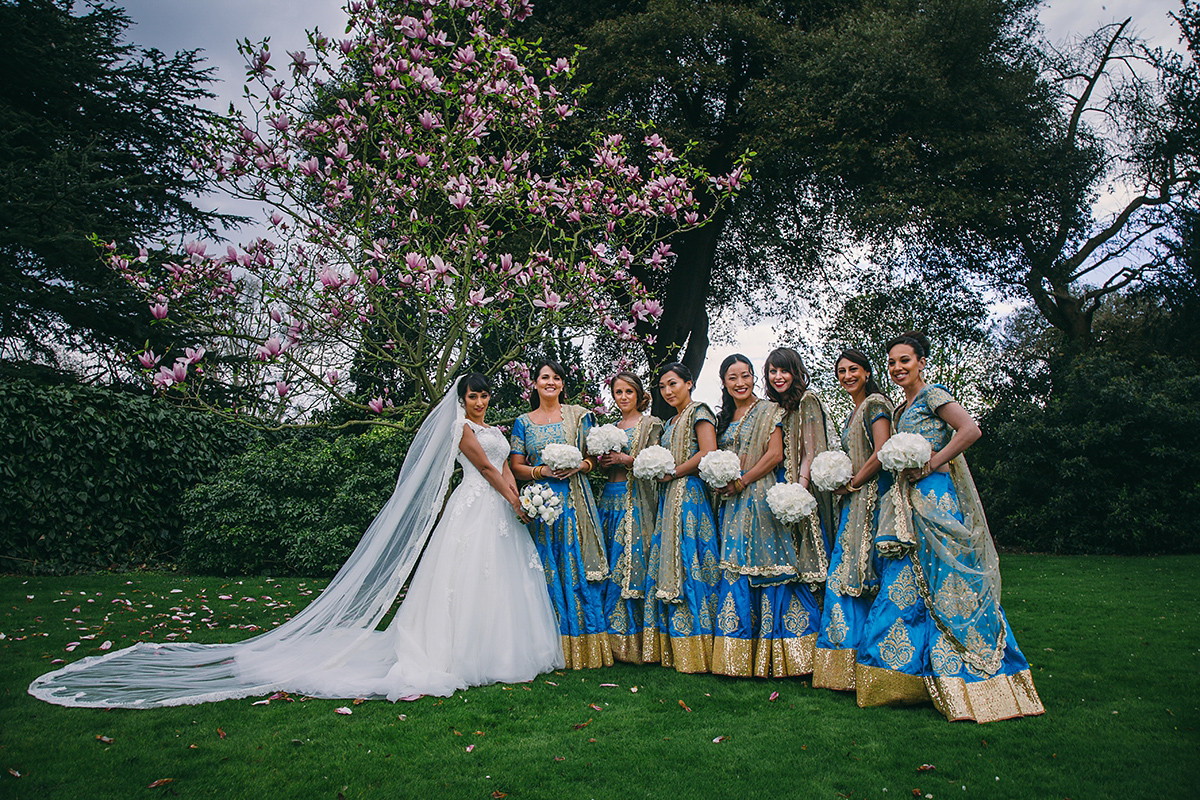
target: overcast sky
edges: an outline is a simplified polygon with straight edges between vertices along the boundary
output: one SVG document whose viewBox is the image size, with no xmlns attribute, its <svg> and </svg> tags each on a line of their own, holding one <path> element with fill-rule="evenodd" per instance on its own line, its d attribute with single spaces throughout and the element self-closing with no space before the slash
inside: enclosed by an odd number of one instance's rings
<svg viewBox="0 0 1200 800">
<path fill-rule="evenodd" d="M 211 88 L 219 95 L 214 107 L 225 108 L 231 100 L 238 101 L 244 78 L 244 63 L 236 49 L 237 40 L 247 38 L 256 41 L 268 36 L 279 59 L 288 51 L 307 47 L 305 31 L 314 28 L 335 36 L 343 35 L 346 20 L 341 0 L 123 0 L 113 0 L 118 5 L 123 5 L 134 24 L 127 34 L 132 42 L 144 47 L 154 47 L 167 52 L 196 48 L 202 49 L 208 65 L 215 67 L 219 82 Z M 1040 16 L 1049 38 L 1056 43 L 1093 30 L 1101 25 L 1132 17 L 1134 29 L 1154 45 L 1178 49 L 1178 33 L 1167 14 L 1181 6 L 1180 0 L 1047 0 Z M 715 366 L 730 352 L 745 352 L 756 364 L 761 364 L 777 338 L 770 322 L 742 329 L 736 346 L 713 345 L 708 352 L 707 364 L 696 391 L 698 398 L 710 403 L 719 402 L 720 392 Z"/>
</svg>

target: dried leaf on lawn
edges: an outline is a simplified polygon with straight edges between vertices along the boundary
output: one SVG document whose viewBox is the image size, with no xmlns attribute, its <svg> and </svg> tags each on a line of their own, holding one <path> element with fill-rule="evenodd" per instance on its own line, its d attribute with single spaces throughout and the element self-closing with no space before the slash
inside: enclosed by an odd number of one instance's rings
<svg viewBox="0 0 1200 800">
<path fill-rule="evenodd" d="M 162 778 L 164 779 L 159 779 L 152 782 L 146 787 L 151 789 L 160 787 L 169 784 L 175 780 L 172 778 Z"/>
<path fill-rule="evenodd" d="M 685 712 L 692 713 L 692 709 L 682 700 L 679 700 L 678 703 L 679 705 Z"/>
<path fill-rule="evenodd" d="M 220 727 L 217 728 L 217 733 L 220 739 L 225 739 L 227 736 L 226 732 Z"/>
<path fill-rule="evenodd" d="M 105 744 L 109 744 L 113 743 L 114 739 L 105 735 L 96 734 L 95 739 L 101 742 Z"/>
<path fill-rule="evenodd" d="M 576 724 L 572 726 L 574 730 L 579 730 L 587 727 L 592 722 L 592 718 L 589 718 L 587 722 Z"/>
</svg>

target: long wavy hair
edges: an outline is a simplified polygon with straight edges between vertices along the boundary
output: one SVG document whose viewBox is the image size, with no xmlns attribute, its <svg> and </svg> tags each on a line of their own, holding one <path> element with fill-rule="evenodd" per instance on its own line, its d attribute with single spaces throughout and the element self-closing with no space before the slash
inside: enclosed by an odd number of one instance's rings
<svg viewBox="0 0 1200 800">
<path fill-rule="evenodd" d="M 848 348 L 842 351 L 835 362 L 835 378 L 838 364 L 844 359 L 861 367 L 869 374 L 864 387 L 866 395 L 877 394 L 886 395 L 877 383 L 869 360 L 865 354 L 854 348 Z"/>
<path fill-rule="evenodd" d="M 608 387 L 611 393 L 615 381 L 620 380 L 627 383 L 635 390 L 636 402 L 636 409 L 640 412 L 644 412 L 649 408 L 651 400 L 650 396 L 647 392 L 640 378 L 634 373 L 627 371 L 620 371 L 608 381 Z"/>
<path fill-rule="evenodd" d="M 798 352 L 791 348 L 777 348 L 768 355 L 764 368 L 766 379 L 766 392 L 768 399 L 777 403 L 787 412 L 796 411 L 799 407 L 801 398 L 810 386 L 811 379 Z M 792 384 L 784 393 L 779 393 L 770 382 L 770 370 L 772 366 L 785 371 L 793 376 Z"/>
<path fill-rule="evenodd" d="M 738 363 L 745 363 L 750 369 L 751 375 L 754 376 L 754 368 L 752 362 L 744 354 L 736 353 L 725 358 L 720 365 L 719 370 L 722 396 L 721 405 L 717 418 L 716 432 L 719 437 L 731 424 L 736 407 L 736 402 L 726 388 L 724 382 L 728 370 Z"/>
<path fill-rule="evenodd" d="M 557 361 L 547 358 L 539 361 L 534 367 L 531 373 L 534 382 L 544 367 L 549 367 L 563 382 L 563 388 L 559 395 L 560 403 L 562 402 L 567 392 L 567 383 L 566 373 L 563 367 Z M 540 394 L 535 386 L 530 395 L 530 404 L 531 410 L 537 410 L 540 406 Z"/>
</svg>

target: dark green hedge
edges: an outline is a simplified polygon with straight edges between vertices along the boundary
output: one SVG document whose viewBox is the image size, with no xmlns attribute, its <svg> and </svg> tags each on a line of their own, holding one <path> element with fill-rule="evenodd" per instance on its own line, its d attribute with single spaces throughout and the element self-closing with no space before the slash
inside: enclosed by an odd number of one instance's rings
<svg viewBox="0 0 1200 800">
<path fill-rule="evenodd" d="M 1045 552 L 1138 554 L 1200 552 L 1200 370 L 1193 360 L 1155 356 L 1134 360 L 1108 353 L 1097 353 L 1077 359 L 1055 376 L 1053 389 L 1045 406 L 1029 403 L 998 411 L 984 421 L 985 438 L 969 452 L 991 527 L 998 545 Z"/>
<path fill-rule="evenodd" d="M 0 383 L 0 570 L 53 573 L 126 566 L 170 557 L 179 542 L 178 504 L 185 490 L 218 467 L 228 455 L 244 450 L 253 437 L 248 429 L 202 414 L 179 409 L 150 397 L 79 385 L 46 386 L 11 378 Z"/>
</svg>

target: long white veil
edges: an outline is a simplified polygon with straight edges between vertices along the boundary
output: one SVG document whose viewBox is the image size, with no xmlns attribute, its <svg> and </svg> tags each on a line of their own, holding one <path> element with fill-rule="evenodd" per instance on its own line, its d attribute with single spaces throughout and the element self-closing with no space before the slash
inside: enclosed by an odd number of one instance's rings
<svg viewBox="0 0 1200 800">
<path fill-rule="evenodd" d="M 194 704 L 287 691 L 318 697 L 340 697 L 335 689 L 325 694 L 321 686 L 337 685 L 322 678 L 333 675 L 363 649 L 409 576 L 436 521 L 449 481 L 462 432 L 464 415 L 457 399 L 457 382 L 421 425 L 407 453 L 393 494 L 368 528 L 361 541 L 321 595 L 295 617 L 273 631 L 233 644 L 143 643 L 103 656 L 89 657 L 34 679 L 28 693 L 48 702 L 66 706 L 143 708 Z"/>
</svg>

